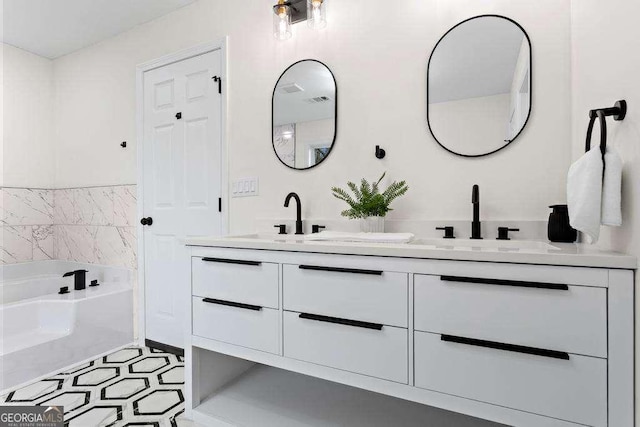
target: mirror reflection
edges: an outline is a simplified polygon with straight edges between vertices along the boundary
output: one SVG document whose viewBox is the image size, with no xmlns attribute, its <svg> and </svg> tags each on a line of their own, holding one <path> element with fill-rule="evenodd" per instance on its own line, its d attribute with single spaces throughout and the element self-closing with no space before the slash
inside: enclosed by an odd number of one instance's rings
<svg viewBox="0 0 640 427">
<path fill-rule="evenodd" d="M 439 144 L 452 153 L 464 156 L 476 157 L 493 153 L 510 144 L 522 131 L 529 117 L 531 106 L 531 47 L 529 39 L 522 27 L 508 18 L 497 16 L 482 16 L 472 18 L 457 25 L 444 35 L 434 49 L 429 62 L 428 79 L 428 121 L 431 132 Z"/>
<path fill-rule="evenodd" d="M 308 169 L 322 162 L 329 154 L 335 141 L 337 113 L 337 89 L 334 77 L 328 67 L 316 60 L 303 60 L 292 65 L 281 75 L 274 89 L 272 104 L 273 114 L 272 130 L 273 146 L 276 154 L 282 163 L 291 168 L 298 169 Z"/>
</svg>

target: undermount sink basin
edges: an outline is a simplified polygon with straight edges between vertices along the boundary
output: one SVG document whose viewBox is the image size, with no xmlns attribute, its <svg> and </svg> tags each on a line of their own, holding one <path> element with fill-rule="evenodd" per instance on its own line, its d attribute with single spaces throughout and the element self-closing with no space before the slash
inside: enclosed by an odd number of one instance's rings
<svg viewBox="0 0 640 427">
<path fill-rule="evenodd" d="M 418 245 L 433 246 L 441 248 L 460 249 L 468 249 L 472 248 L 502 250 L 536 250 L 540 251 L 555 250 L 560 249 L 543 241 L 513 240 L 487 240 L 455 239 L 431 238 L 433 239 L 416 239 L 409 244 Z"/>
<path fill-rule="evenodd" d="M 283 241 L 281 242 L 290 241 L 300 241 L 304 240 L 305 235 L 300 235 L 290 234 L 282 235 L 274 233 L 258 233 L 254 234 L 242 235 L 233 236 L 229 236 L 230 238 L 237 239 L 265 240 L 272 241 Z"/>
</svg>

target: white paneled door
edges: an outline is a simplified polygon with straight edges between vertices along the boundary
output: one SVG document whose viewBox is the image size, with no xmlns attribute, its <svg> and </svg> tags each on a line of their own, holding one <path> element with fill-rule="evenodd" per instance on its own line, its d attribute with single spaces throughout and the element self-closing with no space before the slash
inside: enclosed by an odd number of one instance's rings
<svg viewBox="0 0 640 427">
<path fill-rule="evenodd" d="M 145 339 L 183 348 L 187 302 L 182 299 L 191 294 L 185 288 L 190 286 L 188 256 L 183 241 L 185 237 L 221 235 L 222 217 L 219 211 L 221 192 L 221 98 L 217 78 L 221 71 L 221 51 L 217 50 L 144 72 L 144 145 L 143 154 L 144 194 L 143 198 L 144 214 L 143 220 L 145 285 Z"/>
</svg>

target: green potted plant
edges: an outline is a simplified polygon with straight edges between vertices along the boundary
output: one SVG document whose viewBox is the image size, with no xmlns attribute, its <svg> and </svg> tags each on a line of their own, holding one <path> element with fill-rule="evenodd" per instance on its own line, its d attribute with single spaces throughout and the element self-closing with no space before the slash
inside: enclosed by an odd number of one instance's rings
<svg viewBox="0 0 640 427">
<path fill-rule="evenodd" d="M 384 232 L 384 218 L 389 211 L 391 211 L 390 205 L 393 201 L 407 192 L 409 188 L 405 181 L 393 182 L 388 188 L 381 192 L 379 188 L 380 183 L 387 173 L 385 172 L 376 182 L 370 183 L 363 177 L 359 186 L 352 182 L 348 182 L 347 186 L 353 194 L 352 196 L 347 190 L 337 187 L 332 188 L 332 194 L 337 198 L 344 201 L 349 205 L 349 209 L 342 211 L 340 215 L 353 219 L 360 219 L 360 228 L 362 232 Z"/>
</svg>

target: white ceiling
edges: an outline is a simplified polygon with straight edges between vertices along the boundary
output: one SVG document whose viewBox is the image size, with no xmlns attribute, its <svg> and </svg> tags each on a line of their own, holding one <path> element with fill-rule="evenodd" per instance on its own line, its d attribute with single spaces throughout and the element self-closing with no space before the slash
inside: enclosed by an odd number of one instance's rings
<svg viewBox="0 0 640 427">
<path fill-rule="evenodd" d="M 3 0 L 3 42 L 18 47 L 44 57 L 53 59 L 119 34 L 145 22 L 155 19 L 195 1 L 196 0 Z"/>
<path fill-rule="evenodd" d="M 455 28 L 440 42 L 432 56 L 429 68 L 429 103 L 436 103 L 509 93 L 514 75 L 517 60 L 524 36 L 520 28 L 506 19 L 494 17 L 485 17 L 471 20 Z"/>
<path fill-rule="evenodd" d="M 336 88 L 332 74 L 324 65 L 314 61 L 303 61 L 293 66 L 280 78 L 275 91 L 275 103 L 273 115 L 274 124 L 279 125 L 326 119 L 334 117 L 335 111 Z M 302 88 L 302 91 L 293 93 L 284 93 L 281 87 L 294 84 Z M 307 102 L 310 98 L 324 96 L 330 97 L 329 101 L 314 104 Z"/>
</svg>

